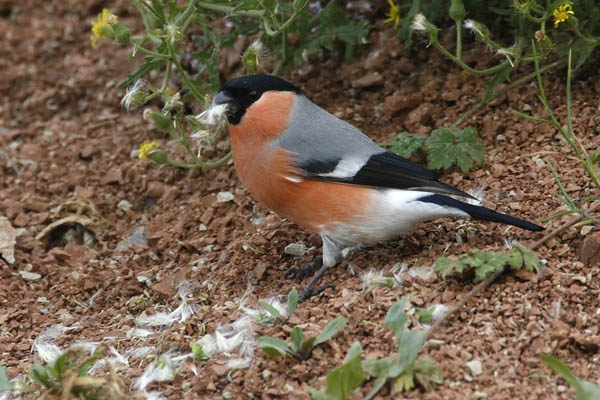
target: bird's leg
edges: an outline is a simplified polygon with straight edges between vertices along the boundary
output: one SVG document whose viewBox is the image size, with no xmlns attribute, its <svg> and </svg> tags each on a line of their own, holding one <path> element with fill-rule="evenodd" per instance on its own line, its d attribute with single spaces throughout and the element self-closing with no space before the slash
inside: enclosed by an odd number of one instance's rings
<svg viewBox="0 0 600 400">
<path fill-rule="evenodd" d="M 298 301 L 301 302 L 309 298 L 317 295 L 321 293 L 325 290 L 329 288 L 335 288 L 332 284 L 315 287 L 316 284 L 324 274 L 330 268 L 322 263 L 322 258 L 320 257 L 314 261 L 317 261 L 319 258 L 322 264 L 316 273 L 304 289 L 300 292 L 299 296 Z"/>
<path fill-rule="evenodd" d="M 290 268 L 286 271 L 285 276 L 286 279 L 290 279 L 297 278 L 298 280 L 302 280 L 307 277 L 311 276 L 321 268 L 323 264 L 323 258 L 320 256 L 314 259 L 313 261 L 304 265 L 299 268 Z"/>
<path fill-rule="evenodd" d="M 315 258 L 312 262 L 298 269 L 289 269 L 286 273 L 286 278 L 293 277 L 297 277 L 301 279 L 315 273 L 315 274 L 306 287 L 300 292 L 299 297 L 300 302 L 319 294 L 329 288 L 334 288 L 334 285 L 326 285 L 315 287 L 316 284 L 326 271 L 336 265 L 341 261 L 342 257 L 341 251 L 342 245 L 337 241 L 326 234 L 322 234 L 323 246 L 323 256 Z"/>
</svg>

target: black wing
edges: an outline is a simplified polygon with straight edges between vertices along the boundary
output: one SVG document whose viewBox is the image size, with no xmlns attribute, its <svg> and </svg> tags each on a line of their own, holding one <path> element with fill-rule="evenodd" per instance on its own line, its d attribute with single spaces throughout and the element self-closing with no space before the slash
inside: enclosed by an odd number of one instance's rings
<svg viewBox="0 0 600 400">
<path fill-rule="evenodd" d="M 302 163 L 299 167 L 306 172 L 306 177 L 313 179 L 380 188 L 386 188 L 419 191 L 425 191 L 443 194 L 474 198 L 474 197 L 452 186 L 439 181 L 437 175 L 421 166 L 391 152 L 380 152 L 372 155 L 357 171 L 353 176 L 335 176 L 334 171 L 341 160 L 313 160 Z"/>
</svg>

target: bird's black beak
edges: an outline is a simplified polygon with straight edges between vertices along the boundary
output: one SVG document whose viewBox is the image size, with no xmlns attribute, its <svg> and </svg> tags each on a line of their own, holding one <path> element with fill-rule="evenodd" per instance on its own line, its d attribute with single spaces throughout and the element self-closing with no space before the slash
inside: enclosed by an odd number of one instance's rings
<svg viewBox="0 0 600 400">
<path fill-rule="evenodd" d="M 224 91 L 220 91 L 214 99 L 213 102 L 216 105 L 226 104 L 230 104 L 233 102 L 233 98 L 227 93 Z"/>
</svg>

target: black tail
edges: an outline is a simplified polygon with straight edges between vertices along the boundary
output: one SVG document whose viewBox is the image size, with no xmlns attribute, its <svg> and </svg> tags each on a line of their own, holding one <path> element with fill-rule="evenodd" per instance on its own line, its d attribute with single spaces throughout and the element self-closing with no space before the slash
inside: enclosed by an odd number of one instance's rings
<svg viewBox="0 0 600 400">
<path fill-rule="evenodd" d="M 465 212 L 475 219 L 494 222 L 497 222 L 533 231 L 540 231 L 545 229 L 543 227 L 528 221 L 497 212 L 487 208 L 462 202 L 453 198 L 438 194 L 434 194 L 418 199 L 418 201 L 432 203 L 443 206 L 455 208 Z"/>
</svg>

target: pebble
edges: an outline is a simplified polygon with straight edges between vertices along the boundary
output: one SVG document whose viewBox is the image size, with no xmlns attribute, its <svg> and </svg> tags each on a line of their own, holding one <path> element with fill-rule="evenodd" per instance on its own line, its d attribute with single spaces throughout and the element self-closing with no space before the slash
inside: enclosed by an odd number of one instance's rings
<svg viewBox="0 0 600 400">
<path fill-rule="evenodd" d="M 30 281 L 35 281 L 41 279 L 41 274 L 32 272 L 24 271 L 20 270 L 22 271 L 19 271 L 20 276 L 25 280 Z"/>
<path fill-rule="evenodd" d="M 303 256 L 306 252 L 306 246 L 302 243 L 292 243 L 288 245 L 287 245 L 284 250 L 285 254 L 291 255 L 297 257 Z"/>
<path fill-rule="evenodd" d="M 360 78 L 353 81 L 352 86 L 356 88 L 364 88 L 382 85 L 384 82 L 383 76 L 378 72 L 372 72 L 368 73 Z"/>
<path fill-rule="evenodd" d="M 118 208 L 123 211 L 126 212 L 130 211 L 132 207 L 132 204 L 126 200 L 121 200 L 118 204 Z"/>
<path fill-rule="evenodd" d="M 477 360 L 473 360 L 466 363 L 465 364 L 466 367 L 470 370 L 471 374 L 473 377 L 481 375 L 483 371 L 482 370 L 482 365 L 481 361 Z"/>
<path fill-rule="evenodd" d="M 217 202 L 222 203 L 231 201 L 234 199 L 234 195 L 230 192 L 219 192 L 217 195 Z"/>
</svg>

